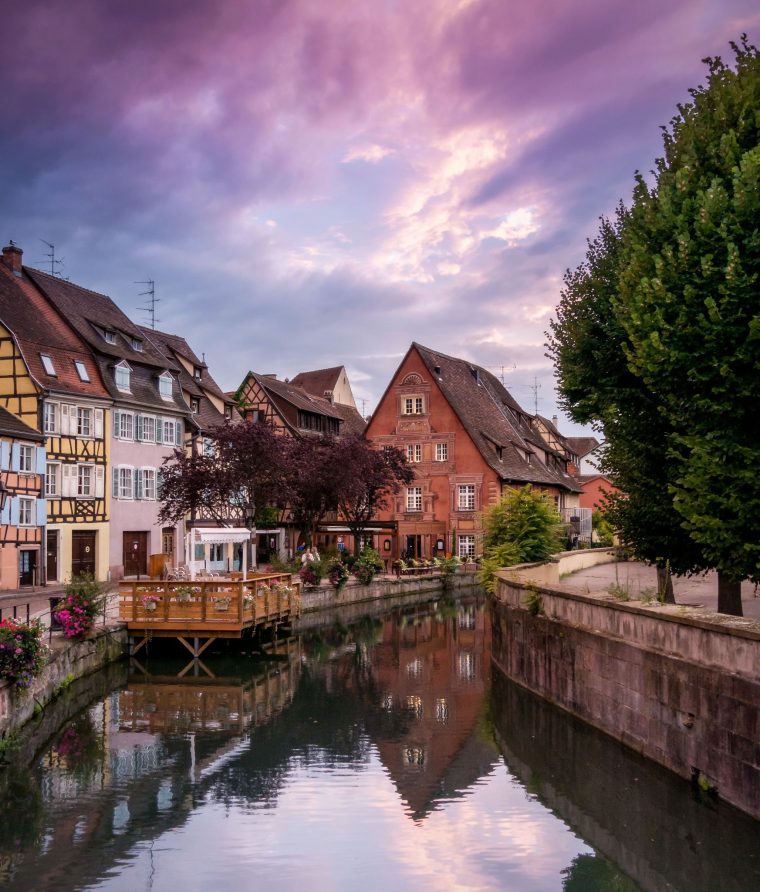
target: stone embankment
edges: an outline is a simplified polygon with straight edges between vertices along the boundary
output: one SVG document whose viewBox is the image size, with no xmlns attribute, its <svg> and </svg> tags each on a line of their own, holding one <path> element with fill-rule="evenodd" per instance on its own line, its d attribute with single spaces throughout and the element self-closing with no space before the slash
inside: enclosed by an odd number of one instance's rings
<svg viewBox="0 0 760 892">
<path fill-rule="evenodd" d="M 620 601 L 608 594 L 580 592 L 566 583 L 546 583 L 546 569 L 525 566 L 500 572 L 495 594 L 493 655 L 497 665 L 511 679 L 649 757 L 754 816 L 760 818 L 760 622 L 707 614 L 688 608 Z"/>
</svg>

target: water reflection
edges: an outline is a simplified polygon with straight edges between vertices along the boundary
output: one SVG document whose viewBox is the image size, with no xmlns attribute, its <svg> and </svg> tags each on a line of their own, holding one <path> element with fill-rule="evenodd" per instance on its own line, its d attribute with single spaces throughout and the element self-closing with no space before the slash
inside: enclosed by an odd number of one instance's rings
<svg viewBox="0 0 760 892">
<path fill-rule="evenodd" d="M 613 742 L 568 723 L 568 719 L 491 672 L 490 611 L 482 600 L 421 604 L 347 626 L 338 621 L 284 645 L 274 660 L 224 652 L 196 664 L 154 660 L 125 677 L 110 680 L 110 690 L 55 731 L 33 760 L 30 753 L 0 776 L 4 789 L 0 821 L 1 881 L 15 889 L 167 890 L 217 888 L 332 889 L 507 889 L 523 892 L 660 889 L 738 889 L 755 875 L 747 830 L 755 825 L 691 802 L 682 785 L 664 772 L 656 778 Z M 727 881 L 730 851 L 720 827 L 746 862 Z M 700 850 L 710 854 L 702 885 L 692 864 Z M 715 841 L 703 833 L 713 820 Z"/>
</svg>

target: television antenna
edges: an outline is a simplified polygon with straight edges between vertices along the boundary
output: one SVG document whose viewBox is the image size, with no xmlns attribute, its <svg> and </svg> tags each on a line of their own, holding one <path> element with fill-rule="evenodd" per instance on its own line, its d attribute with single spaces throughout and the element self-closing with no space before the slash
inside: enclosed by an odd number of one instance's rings
<svg viewBox="0 0 760 892">
<path fill-rule="evenodd" d="M 156 318 L 156 304 L 161 301 L 155 295 L 155 281 L 151 279 L 148 280 L 136 281 L 135 284 L 144 284 L 148 286 L 146 292 L 141 292 L 139 296 L 148 296 L 148 305 L 137 308 L 148 314 L 151 329 L 155 330 L 156 326 L 156 322 L 162 321 Z"/>
<path fill-rule="evenodd" d="M 50 275 L 63 278 L 60 268 L 64 262 L 64 258 L 56 258 L 55 253 L 55 248 L 54 244 L 50 243 L 43 239 L 39 239 L 43 244 L 47 246 L 49 250 L 44 259 L 36 262 L 50 265 Z"/>
</svg>

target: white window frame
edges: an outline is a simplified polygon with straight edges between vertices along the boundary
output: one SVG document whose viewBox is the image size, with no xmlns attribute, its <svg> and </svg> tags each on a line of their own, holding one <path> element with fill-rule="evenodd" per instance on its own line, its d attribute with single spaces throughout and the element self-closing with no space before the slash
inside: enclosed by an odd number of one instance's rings
<svg viewBox="0 0 760 892">
<path fill-rule="evenodd" d="M 61 476 L 60 466 L 60 462 L 49 462 L 46 464 L 45 477 L 45 496 L 49 498 L 56 498 L 60 496 L 61 492 L 60 480 Z"/>
<path fill-rule="evenodd" d="M 90 464 L 77 464 L 76 489 L 76 494 L 78 498 L 95 498 L 95 479 L 94 466 Z"/>
<path fill-rule="evenodd" d="M 45 402 L 43 407 L 44 431 L 47 434 L 53 434 L 58 432 L 59 428 L 59 407 L 57 403 Z"/>
<path fill-rule="evenodd" d="M 57 377 L 57 372 L 56 372 L 52 357 L 47 353 L 39 353 L 40 357 L 45 373 L 52 377 Z"/>
<path fill-rule="evenodd" d="M 406 489 L 406 508 L 407 512 L 413 512 L 422 511 L 422 488 L 413 486 Z"/>
<path fill-rule="evenodd" d="M 190 408 L 192 414 L 198 414 L 200 407 L 200 399 L 197 397 L 191 397 L 190 402 Z"/>
<path fill-rule="evenodd" d="M 424 414 L 425 404 L 423 396 L 418 395 L 402 396 L 402 414 L 407 415 L 417 415 Z"/>
<path fill-rule="evenodd" d="M 443 462 L 448 460 L 448 442 L 437 442 L 436 445 L 435 460 L 439 462 Z"/>
<path fill-rule="evenodd" d="M 145 500 L 156 500 L 156 488 L 157 484 L 156 477 L 156 469 L 152 467 L 145 467 L 140 469 L 142 477 L 142 498 Z"/>
<path fill-rule="evenodd" d="M 458 534 L 458 541 L 457 554 L 460 559 L 467 558 L 467 559 L 475 557 L 475 536 L 472 534 Z"/>
<path fill-rule="evenodd" d="M 117 466 L 118 478 L 118 493 L 117 498 L 124 500 L 134 500 L 134 468 L 130 466 L 122 465 Z"/>
<path fill-rule="evenodd" d="M 104 330 L 103 335 L 105 341 L 110 344 L 116 344 L 116 332 L 109 330 Z"/>
<path fill-rule="evenodd" d="M 81 381 L 86 383 L 90 383 L 91 381 L 88 370 L 85 364 L 82 360 L 74 360 L 74 364 L 79 377 Z"/>
<path fill-rule="evenodd" d="M 76 406 L 76 435 L 83 438 L 92 439 L 94 435 L 93 426 L 93 409 L 88 407 Z M 85 418 L 87 422 L 86 427 L 84 423 Z"/>
<path fill-rule="evenodd" d="M 164 401 L 171 401 L 173 398 L 173 376 L 168 372 L 164 372 L 159 376 L 158 383 L 159 394 Z M 165 387 L 168 383 L 168 392 L 164 392 Z"/>
<path fill-rule="evenodd" d="M 422 461 L 422 444 L 408 444 L 407 446 L 406 455 L 408 463 L 418 463 Z"/>
<path fill-rule="evenodd" d="M 36 525 L 35 499 L 32 498 L 20 497 L 18 502 L 19 508 L 19 515 L 18 526 L 32 526 Z"/>
<path fill-rule="evenodd" d="M 466 483 L 468 484 L 458 484 L 457 491 L 457 509 L 460 511 L 475 511 L 476 491 L 475 484 Z"/>
<path fill-rule="evenodd" d="M 143 352 L 143 342 L 136 338 L 131 338 L 130 342 L 132 349 L 136 352 Z"/>
<path fill-rule="evenodd" d="M 151 443 L 155 442 L 156 434 L 156 420 L 155 416 L 147 416 L 142 416 L 142 431 L 141 442 L 146 442 Z M 152 429 L 148 432 L 148 425 Z"/>
<path fill-rule="evenodd" d="M 31 445 L 20 444 L 19 449 L 19 472 L 24 473 L 34 473 L 34 447 L 30 446 Z"/>
<path fill-rule="evenodd" d="M 131 441 L 134 440 L 134 414 L 130 412 L 125 412 L 120 410 L 118 417 L 119 428 L 115 435 L 118 439 Z"/>
<path fill-rule="evenodd" d="M 131 393 L 131 368 L 124 360 L 114 367 L 114 379 L 117 389 L 123 392 Z M 126 383 L 122 380 L 120 383 L 120 376 L 126 376 Z"/>
</svg>

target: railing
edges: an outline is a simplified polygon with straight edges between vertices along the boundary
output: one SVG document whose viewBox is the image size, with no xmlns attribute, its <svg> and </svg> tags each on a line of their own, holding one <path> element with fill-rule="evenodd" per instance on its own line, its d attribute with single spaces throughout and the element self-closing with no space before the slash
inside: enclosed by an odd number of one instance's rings
<svg viewBox="0 0 760 892">
<path fill-rule="evenodd" d="M 246 626 L 300 615 L 300 580 L 293 579 L 290 574 L 259 574 L 246 581 L 222 578 L 210 580 L 142 580 L 119 583 L 119 616 L 122 621 L 141 624 L 185 624 L 189 626 L 210 624 L 217 625 Z"/>
</svg>

